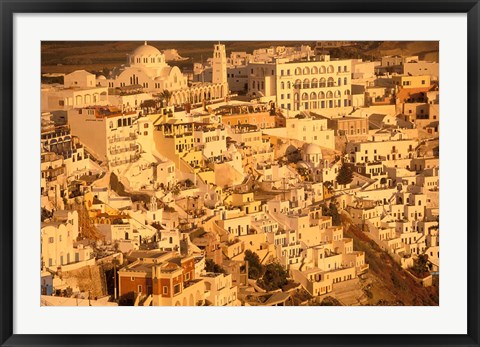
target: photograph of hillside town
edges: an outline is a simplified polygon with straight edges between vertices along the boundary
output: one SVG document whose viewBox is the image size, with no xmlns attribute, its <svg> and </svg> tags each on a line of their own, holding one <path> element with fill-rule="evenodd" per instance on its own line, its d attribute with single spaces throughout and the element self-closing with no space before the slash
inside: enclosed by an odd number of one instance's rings
<svg viewBox="0 0 480 347">
<path fill-rule="evenodd" d="M 439 42 L 395 41 L 137 41 L 42 41 L 41 108 L 41 213 L 40 305 L 49 306 L 439 306 Z"/>
</svg>

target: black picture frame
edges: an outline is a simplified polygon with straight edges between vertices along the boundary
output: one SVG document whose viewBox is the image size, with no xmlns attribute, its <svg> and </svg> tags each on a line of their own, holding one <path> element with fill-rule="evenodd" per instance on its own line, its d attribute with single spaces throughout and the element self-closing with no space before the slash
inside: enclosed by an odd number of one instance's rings
<svg viewBox="0 0 480 347">
<path fill-rule="evenodd" d="M 307 345 L 336 346 L 479 346 L 479 255 L 480 245 L 479 240 L 480 214 L 478 210 L 480 192 L 479 187 L 480 164 L 479 87 L 479 58 L 480 5 L 478 0 L 405 0 L 401 1 L 371 0 L 364 1 L 344 0 L 290 0 L 280 1 L 258 0 L 234 0 L 230 1 L 210 0 L 139 0 L 86 0 L 82 1 L 52 0 L 0 0 L 1 16 L 1 87 L 0 102 L 2 111 L 0 119 L 1 158 L 0 211 L 1 230 L 0 235 L 1 254 L 0 281 L 1 332 L 0 339 L 2 346 L 121 346 L 125 345 L 144 346 L 197 346 L 201 345 L 262 346 L 303 346 Z M 16 13 L 149 13 L 155 12 L 172 13 L 249 13 L 253 11 L 260 13 L 450 13 L 466 13 L 468 17 L 468 160 L 467 168 L 468 178 L 468 299 L 468 333 L 464 335 L 385 335 L 379 334 L 367 335 L 231 335 L 227 338 L 220 335 L 170 335 L 104 335 L 23 335 L 13 333 L 13 229 L 13 183 L 15 179 L 13 168 L 14 154 L 13 141 L 13 18 Z"/>
</svg>

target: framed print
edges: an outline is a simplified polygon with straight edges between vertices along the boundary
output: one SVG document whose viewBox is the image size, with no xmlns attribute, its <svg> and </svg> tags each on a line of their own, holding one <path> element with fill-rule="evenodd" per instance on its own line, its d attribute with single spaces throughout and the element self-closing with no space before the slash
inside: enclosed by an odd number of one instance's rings
<svg viewBox="0 0 480 347">
<path fill-rule="evenodd" d="M 478 346 L 478 167 L 479 1 L 358 2 L 354 1 L 246 2 L 194 1 L 117 2 L 100 0 L 91 2 L 2 2 L 1 78 L 3 181 L 0 190 L 2 209 L 1 346 L 38 345 L 292 345 L 401 345 L 410 346 L 443 345 Z"/>
</svg>

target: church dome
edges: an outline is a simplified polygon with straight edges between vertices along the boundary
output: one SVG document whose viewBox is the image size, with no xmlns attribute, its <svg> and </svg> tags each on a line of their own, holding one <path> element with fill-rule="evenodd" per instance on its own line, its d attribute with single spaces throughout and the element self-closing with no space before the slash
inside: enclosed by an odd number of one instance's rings
<svg viewBox="0 0 480 347">
<path fill-rule="evenodd" d="M 150 45 L 148 45 L 145 41 L 145 44 L 138 47 L 130 54 L 133 56 L 144 56 L 148 57 L 149 56 L 153 56 L 160 55 L 161 53 L 158 49 Z"/>
<path fill-rule="evenodd" d="M 305 154 L 310 155 L 314 155 L 319 154 L 321 159 L 322 152 L 321 147 L 315 144 L 310 144 L 306 147 L 305 152 Z"/>
<path fill-rule="evenodd" d="M 165 56 L 156 48 L 150 45 L 149 46 L 146 41 L 144 44 L 138 47 L 129 54 L 128 60 L 130 67 L 151 68 L 158 69 L 166 66 L 165 61 Z"/>
</svg>

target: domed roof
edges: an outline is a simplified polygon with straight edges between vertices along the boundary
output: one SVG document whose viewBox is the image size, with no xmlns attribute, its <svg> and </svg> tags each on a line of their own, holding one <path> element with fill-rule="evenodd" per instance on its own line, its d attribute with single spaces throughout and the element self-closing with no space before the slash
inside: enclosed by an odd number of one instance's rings
<svg viewBox="0 0 480 347">
<path fill-rule="evenodd" d="M 308 155 L 320 154 L 321 156 L 322 152 L 321 147 L 315 144 L 310 144 L 306 147 L 305 152 Z"/>
<path fill-rule="evenodd" d="M 161 53 L 158 49 L 150 45 L 148 45 L 145 41 L 144 45 L 142 45 L 136 48 L 131 54 L 131 55 L 136 56 L 153 56 L 160 55 Z"/>
<path fill-rule="evenodd" d="M 104 80 L 107 78 L 105 76 L 101 75 L 100 75 L 96 78 L 99 80 Z"/>
</svg>

